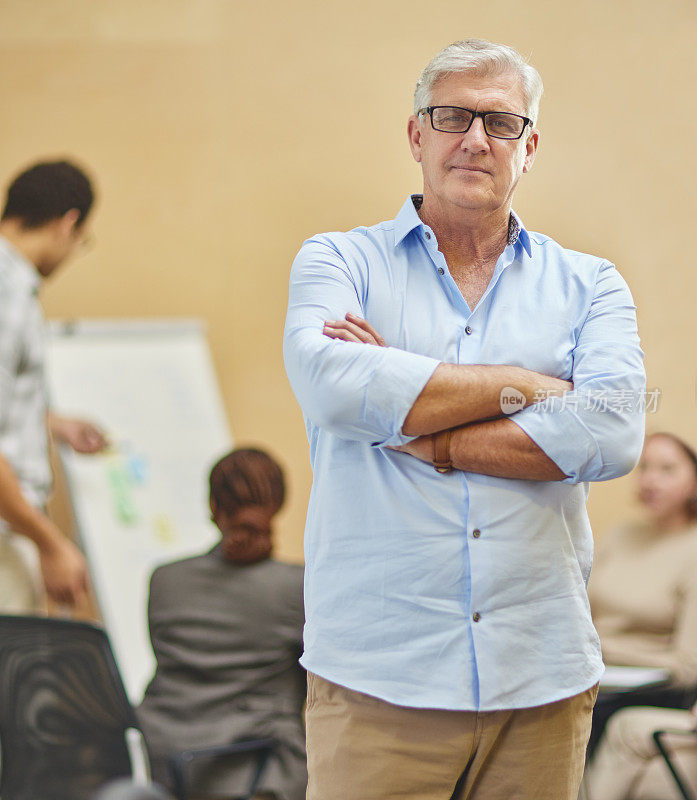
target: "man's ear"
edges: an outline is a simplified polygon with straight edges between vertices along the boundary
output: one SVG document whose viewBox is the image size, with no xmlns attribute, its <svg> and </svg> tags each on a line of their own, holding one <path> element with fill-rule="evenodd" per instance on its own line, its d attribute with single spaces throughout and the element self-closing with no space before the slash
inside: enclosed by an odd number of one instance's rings
<svg viewBox="0 0 697 800">
<path fill-rule="evenodd" d="M 78 220 L 80 219 L 80 211 L 77 209 L 71 209 L 58 219 L 58 224 L 62 233 L 66 234 L 66 235 L 74 232 L 78 224 Z"/>
<path fill-rule="evenodd" d="M 414 114 L 409 117 L 407 129 L 410 147 L 414 159 L 417 163 L 421 163 L 421 146 L 422 128 L 418 116 Z"/>
<path fill-rule="evenodd" d="M 526 141 L 525 156 L 523 170 L 524 173 L 529 172 L 533 165 L 539 144 L 540 134 L 539 129 L 533 128 Z"/>
</svg>

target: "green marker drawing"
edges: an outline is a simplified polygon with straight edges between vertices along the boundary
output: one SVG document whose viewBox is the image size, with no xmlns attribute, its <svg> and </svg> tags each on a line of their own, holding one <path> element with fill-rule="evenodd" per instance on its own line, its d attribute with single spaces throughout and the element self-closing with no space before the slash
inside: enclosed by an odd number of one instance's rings
<svg viewBox="0 0 697 800">
<path fill-rule="evenodd" d="M 117 519 L 125 524 L 134 524 L 138 519 L 138 513 L 131 492 L 131 479 L 125 467 L 122 463 L 112 463 L 108 468 L 108 475 L 109 481 L 112 491 L 112 497 L 114 504 L 114 509 Z"/>
</svg>

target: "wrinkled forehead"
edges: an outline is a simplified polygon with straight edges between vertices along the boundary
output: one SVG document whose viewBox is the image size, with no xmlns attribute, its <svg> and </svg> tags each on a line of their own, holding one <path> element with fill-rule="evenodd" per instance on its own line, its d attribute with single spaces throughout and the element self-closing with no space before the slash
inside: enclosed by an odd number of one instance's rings
<svg viewBox="0 0 697 800">
<path fill-rule="evenodd" d="M 464 106 L 478 110 L 503 110 L 525 115 L 527 110 L 521 76 L 513 71 L 499 72 L 459 71 L 444 74 L 435 81 L 431 90 L 430 105 L 453 105 Z"/>
</svg>

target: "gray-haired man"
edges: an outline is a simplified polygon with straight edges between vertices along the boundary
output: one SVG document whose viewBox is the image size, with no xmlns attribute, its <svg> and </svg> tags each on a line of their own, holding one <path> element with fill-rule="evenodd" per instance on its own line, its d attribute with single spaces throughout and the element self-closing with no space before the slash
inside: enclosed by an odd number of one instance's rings
<svg viewBox="0 0 697 800">
<path fill-rule="evenodd" d="M 469 799 L 569 800 L 576 798 L 602 662 L 585 592 L 592 556 L 592 538 L 585 506 L 589 483 L 628 473 L 639 456 L 643 437 L 644 373 L 631 294 L 612 263 L 565 249 L 545 235 L 529 232 L 510 208 L 518 179 L 533 166 L 540 135 L 535 125 L 542 88 L 540 77 L 513 49 L 477 39 L 452 44 L 433 59 L 419 80 L 408 128 L 411 152 L 423 170 L 423 194 L 409 197 L 395 220 L 345 233 L 320 234 L 305 242 L 293 265 L 285 340 L 286 369 L 306 418 L 314 477 L 306 530 L 306 614 L 304 666 L 308 669 L 307 738 L 310 800 Z"/>
</svg>

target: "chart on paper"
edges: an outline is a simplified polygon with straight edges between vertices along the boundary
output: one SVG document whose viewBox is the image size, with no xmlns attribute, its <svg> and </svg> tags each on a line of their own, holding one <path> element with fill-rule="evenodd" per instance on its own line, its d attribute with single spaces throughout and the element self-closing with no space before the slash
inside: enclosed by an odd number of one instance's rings
<svg viewBox="0 0 697 800">
<path fill-rule="evenodd" d="M 211 466 L 232 444 L 203 327 L 193 320 L 113 321 L 89 320 L 75 323 L 51 322 L 47 360 L 51 406 L 57 414 L 91 419 L 107 432 L 111 446 L 103 453 L 92 457 L 60 450 L 80 539 L 87 556 L 100 610 L 132 702 L 138 702 L 155 666 L 147 632 L 146 604 L 149 576 L 156 565 L 202 552 L 216 543 L 217 531 L 209 520 L 207 478 Z"/>
</svg>

